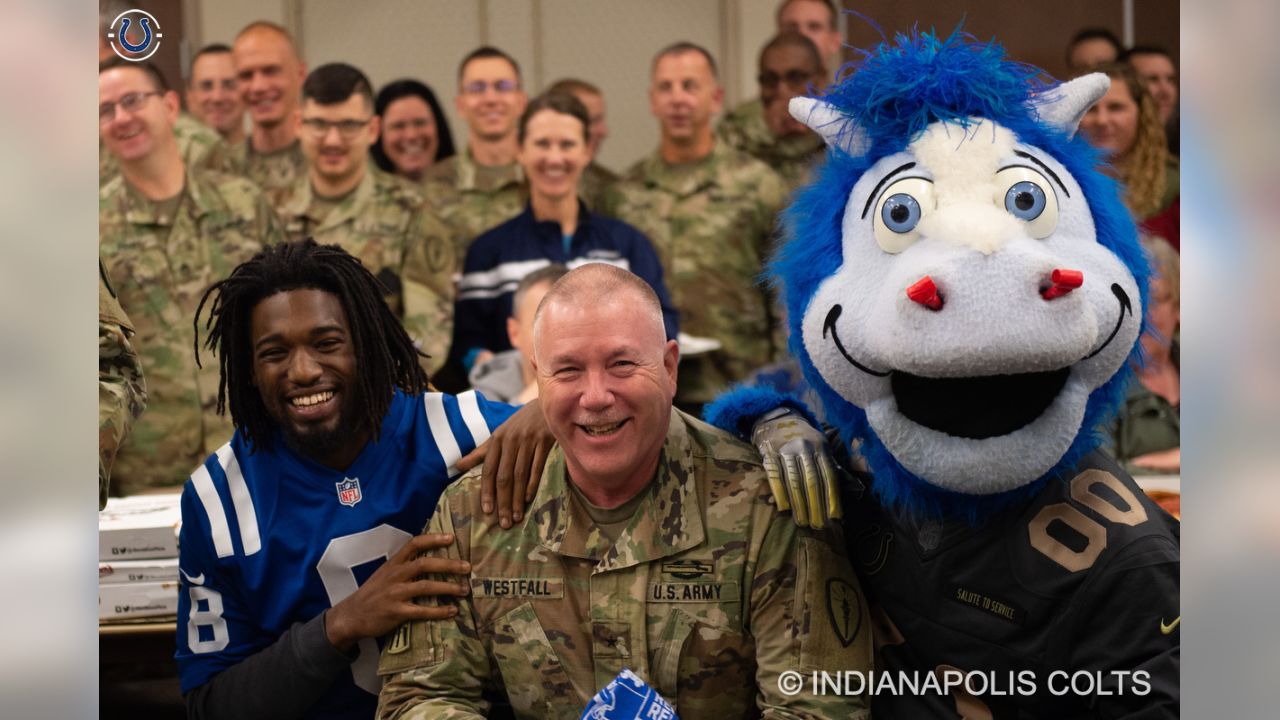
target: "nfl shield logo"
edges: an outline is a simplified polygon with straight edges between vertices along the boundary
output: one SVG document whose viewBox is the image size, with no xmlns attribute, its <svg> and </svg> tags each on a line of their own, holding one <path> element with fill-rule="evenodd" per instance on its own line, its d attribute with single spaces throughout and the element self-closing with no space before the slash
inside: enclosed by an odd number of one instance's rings
<svg viewBox="0 0 1280 720">
<path fill-rule="evenodd" d="M 340 503 L 345 506 L 355 506 L 362 498 L 359 479 L 344 478 L 344 480 L 335 484 Z"/>
</svg>

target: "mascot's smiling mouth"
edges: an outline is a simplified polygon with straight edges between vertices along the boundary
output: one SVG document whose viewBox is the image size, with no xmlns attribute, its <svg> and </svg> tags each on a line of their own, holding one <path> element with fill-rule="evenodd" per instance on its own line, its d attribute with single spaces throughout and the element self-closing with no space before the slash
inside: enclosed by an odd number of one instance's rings
<svg viewBox="0 0 1280 720">
<path fill-rule="evenodd" d="M 1057 397 L 1070 373 L 1070 367 L 1046 372 L 955 378 L 927 378 L 900 371 L 892 372 L 891 385 L 900 414 L 925 427 L 958 437 L 981 439 L 1009 434 L 1031 423 L 1045 411 Z"/>
<path fill-rule="evenodd" d="M 900 414 L 919 425 L 957 437 L 982 439 L 1007 435 L 1033 422 L 1054 402 L 1070 375 L 1070 366 L 1051 371 L 956 378 L 929 378 L 897 370 L 873 370 L 852 357 L 839 338 L 836 324 L 843 311 L 842 305 L 834 304 L 823 322 L 823 339 L 829 333 L 838 351 L 854 367 L 875 377 L 888 377 Z M 1122 326 L 1126 315 L 1132 317 L 1132 305 L 1128 295 L 1119 284 L 1112 284 L 1110 289 L 1121 307 L 1116 324 L 1105 341 L 1082 359 L 1087 360 L 1097 355 L 1114 340 Z"/>
</svg>

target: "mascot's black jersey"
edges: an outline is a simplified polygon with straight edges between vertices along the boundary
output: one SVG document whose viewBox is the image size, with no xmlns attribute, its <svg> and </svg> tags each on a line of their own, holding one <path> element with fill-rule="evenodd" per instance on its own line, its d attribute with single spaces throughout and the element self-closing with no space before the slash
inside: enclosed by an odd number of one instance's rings
<svg viewBox="0 0 1280 720">
<path fill-rule="evenodd" d="M 1066 718 L 1177 717 L 1179 704 L 1179 524 L 1146 496 L 1109 457 L 1096 452 L 1085 457 L 1075 470 L 1051 482 L 1029 503 L 1001 512 L 976 527 L 960 522 L 918 522 L 890 516 L 866 493 L 846 500 L 846 535 L 851 559 L 871 600 L 876 652 L 872 713 L 881 718 Z M 957 683 L 960 673 L 967 672 L 968 687 L 949 687 L 945 694 L 926 684 L 928 674 Z"/>
</svg>

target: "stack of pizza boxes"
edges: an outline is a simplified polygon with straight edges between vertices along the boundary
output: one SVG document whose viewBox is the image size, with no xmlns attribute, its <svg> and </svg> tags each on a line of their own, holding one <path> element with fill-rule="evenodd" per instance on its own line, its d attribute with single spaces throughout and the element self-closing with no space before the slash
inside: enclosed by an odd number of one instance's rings
<svg viewBox="0 0 1280 720">
<path fill-rule="evenodd" d="M 113 497 L 99 514 L 99 621 L 115 621 L 174 616 L 177 612 L 178 590 L 178 532 L 180 524 L 180 493 Z"/>
</svg>

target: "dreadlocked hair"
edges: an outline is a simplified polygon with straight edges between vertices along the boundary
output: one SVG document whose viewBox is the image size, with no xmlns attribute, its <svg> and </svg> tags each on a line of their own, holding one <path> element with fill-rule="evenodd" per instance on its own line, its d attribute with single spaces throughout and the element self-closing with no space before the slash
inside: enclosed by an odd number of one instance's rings
<svg viewBox="0 0 1280 720">
<path fill-rule="evenodd" d="M 216 411 L 223 413 L 229 404 L 233 423 L 255 447 L 270 447 L 275 425 L 253 383 L 253 356 L 250 332 L 252 311 L 261 301 L 278 293 L 302 289 L 320 290 L 337 296 L 345 314 L 354 350 L 361 426 L 370 428 L 376 439 L 396 387 L 411 395 L 427 391 L 429 379 L 419 363 L 421 354 L 382 297 L 388 292 L 360 261 L 336 245 L 321 245 L 310 239 L 271 245 L 237 267 L 224 279 L 211 286 L 201 299 L 194 319 L 197 366 L 200 352 L 200 320 L 208 304 L 205 347 L 217 357 L 220 374 Z"/>
</svg>

